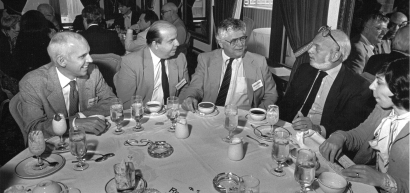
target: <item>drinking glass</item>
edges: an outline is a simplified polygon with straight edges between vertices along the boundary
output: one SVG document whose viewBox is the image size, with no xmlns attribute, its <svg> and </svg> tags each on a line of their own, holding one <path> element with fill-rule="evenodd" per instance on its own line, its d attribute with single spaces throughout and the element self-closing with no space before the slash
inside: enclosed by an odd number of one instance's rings
<svg viewBox="0 0 410 193">
<path fill-rule="evenodd" d="M 171 127 L 167 130 L 170 132 L 175 132 L 175 130 L 177 119 L 179 115 L 179 109 L 170 108 L 172 109 L 168 109 L 167 114 L 168 119 L 170 119 L 172 123 Z"/>
<path fill-rule="evenodd" d="M 241 189 L 243 193 L 259 193 L 260 183 L 259 179 L 252 175 L 246 175 L 241 177 L 243 181 L 243 187 Z"/>
<path fill-rule="evenodd" d="M 86 136 L 84 129 L 85 128 L 74 127 L 69 130 L 70 148 L 71 154 L 75 156 L 77 158 L 78 162 L 75 166 L 74 164 L 74 170 L 81 171 L 87 169 L 89 166 L 89 164 L 84 162 L 86 161 L 82 159 L 85 155 L 87 151 Z"/>
<path fill-rule="evenodd" d="M 117 134 L 121 134 L 125 132 L 122 130 L 121 123 L 122 122 L 124 118 L 123 111 L 123 105 L 121 100 L 117 98 L 111 101 L 110 113 L 111 121 L 114 121 L 112 122 L 116 123 L 116 128 L 114 132 L 112 133 Z"/>
<path fill-rule="evenodd" d="M 136 126 L 133 130 L 137 132 L 144 130 L 145 129 L 141 126 L 141 122 L 140 121 L 143 117 L 144 113 L 143 100 L 141 96 L 137 95 L 136 96 L 132 96 L 132 101 L 131 110 L 132 116 L 135 120 L 136 122 Z"/>
<path fill-rule="evenodd" d="M 312 150 L 308 149 L 301 149 L 298 151 L 298 155 L 296 161 L 296 167 L 294 175 L 295 180 L 301 185 L 301 188 L 300 193 L 304 193 L 308 192 L 306 188 L 312 184 L 315 178 L 316 160 L 316 156 L 314 152 Z"/>
<path fill-rule="evenodd" d="M 225 106 L 225 123 L 224 125 L 225 127 L 229 132 L 228 136 L 222 139 L 224 141 L 228 143 L 230 143 L 233 136 L 233 133 L 232 133 L 236 128 L 238 124 L 238 109 L 236 105 L 234 104 L 229 104 Z"/>
<path fill-rule="evenodd" d="M 278 177 L 281 177 L 286 175 L 282 168 L 284 163 L 285 163 L 288 158 L 289 152 L 289 139 L 290 133 L 286 130 L 275 130 L 274 133 L 272 149 L 272 154 L 271 152 L 272 157 L 277 163 L 277 168 L 274 168 L 270 169 L 270 173 Z"/>
<path fill-rule="evenodd" d="M 265 134 L 272 136 L 274 134 L 273 132 L 274 128 L 273 126 L 278 122 L 279 118 L 279 107 L 276 105 L 269 105 L 267 111 L 266 118 L 268 122 L 271 126 L 271 131 Z"/>
<path fill-rule="evenodd" d="M 41 170 L 47 167 L 47 166 L 43 161 L 41 157 L 41 155 L 45 150 L 45 142 L 44 137 L 42 131 L 34 130 L 29 133 L 28 137 L 29 151 L 37 158 L 38 162 L 34 165 L 32 167 L 33 170 Z"/>
<path fill-rule="evenodd" d="M 134 162 L 122 162 L 114 165 L 114 170 L 116 186 L 117 192 L 127 193 L 129 192 L 130 193 L 134 191 L 136 184 L 135 173 L 135 169 L 133 163 Z"/>
<path fill-rule="evenodd" d="M 167 98 L 167 109 L 179 109 L 179 98 L 176 96 L 171 96 Z"/>
<path fill-rule="evenodd" d="M 67 123 L 65 118 L 63 114 L 61 113 L 55 114 L 52 123 L 53 132 L 60 137 L 60 142 L 56 145 L 54 149 L 57 150 L 64 150 L 68 147 L 68 143 L 65 142 L 63 136 L 67 129 Z"/>
</svg>

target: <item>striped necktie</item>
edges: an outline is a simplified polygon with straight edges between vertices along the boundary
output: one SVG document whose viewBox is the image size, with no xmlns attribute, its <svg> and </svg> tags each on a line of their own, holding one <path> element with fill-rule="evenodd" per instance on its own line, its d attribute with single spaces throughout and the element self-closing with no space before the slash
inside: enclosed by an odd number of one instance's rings
<svg viewBox="0 0 410 193">
<path fill-rule="evenodd" d="M 230 58 L 224 76 L 223 81 L 220 88 L 217 99 L 215 105 L 218 106 L 224 106 L 226 101 L 227 94 L 229 89 L 231 77 L 232 71 L 232 63 L 235 58 Z"/>
</svg>

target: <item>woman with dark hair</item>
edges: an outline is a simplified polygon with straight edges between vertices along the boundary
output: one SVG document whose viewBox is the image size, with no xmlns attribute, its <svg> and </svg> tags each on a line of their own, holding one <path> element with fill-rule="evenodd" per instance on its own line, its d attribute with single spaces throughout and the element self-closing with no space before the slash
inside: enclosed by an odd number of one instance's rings
<svg viewBox="0 0 410 193">
<path fill-rule="evenodd" d="M 348 181 L 360 182 L 380 188 L 382 192 L 409 192 L 409 122 L 410 118 L 409 107 L 409 58 L 401 58 L 391 62 L 380 70 L 370 87 L 377 102 L 376 107 L 366 120 L 355 129 L 348 131 L 337 131 L 330 136 L 320 147 L 320 153 L 327 159 L 332 162 L 340 155 L 344 147 L 348 151 L 357 152 L 353 159 L 357 165 L 352 166 L 342 171 Z M 375 164 L 375 167 L 368 166 Z"/>
<path fill-rule="evenodd" d="M 17 37 L 20 30 L 20 20 L 21 16 L 17 15 L 7 15 L 1 18 L 0 39 L 0 70 L 1 70 L 6 74 L 10 76 L 15 77 L 14 73 L 18 71 L 18 69 L 16 68 L 14 59 L 12 54 L 14 51 L 15 46 Z"/>
<path fill-rule="evenodd" d="M 20 32 L 18 36 L 15 49 L 15 53 L 16 59 L 20 68 L 20 72 L 17 79 L 21 79 L 26 73 L 50 62 L 50 58 L 47 52 L 47 47 L 50 41 L 50 37 L 56 32 L 50 28 L 49 23 L 46 19 L 43 14 L 38 11 L 34 10 L 30 10 L 24 14 L 21 18 L 20 28 Z"/>
</svg>

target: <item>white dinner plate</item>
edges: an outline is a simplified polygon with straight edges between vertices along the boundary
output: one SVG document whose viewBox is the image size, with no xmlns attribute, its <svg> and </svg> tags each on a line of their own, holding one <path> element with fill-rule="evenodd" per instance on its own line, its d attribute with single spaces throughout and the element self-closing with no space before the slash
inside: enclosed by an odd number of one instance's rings
<svg viewBox="0 0 410 193">
<path fill-rule="evenodd" d="M 105 188 L 106 193 L 117 193 L 116 184 L 115 179 L 113 178 L 109 180 L 106 185 Z M 147 186 L 147 182 L 142 178 L 138 177 L 138 179 L 141 179 L 137 182 L 136 189 L 132 192 L 137 192 L 142 189 L 145 189 Z M 136 179 L 137 181 L 137 176 L 136 175 Z"/>
<path fill-rule="evenodd" d="M 260 121 L 257 121 L 253 119 L 252 118 L 248 113 L 245 117 L 246 118 L 248 123 L 255 124 L 257 125 L 268 124 L 268 121 L 267 123 L 266 118 Z"/>
<path fill-rule="evenodd" d="M 212 113 L 206 114 L 203 113 L 198 110 L 195 111 L 195 113 L 192 113 L 200 117 L 213 117 L 219 114 L 219 110 L 216 108 Z"/>
<path fill-rule="evenodd" d="M 15 173 L 16 173 L 18 177 L 25 179 L 32 179 L 41 178 L 52 174 L 56 172 L 62 168 L 65 164 L 66 161 L 65 158 L 58 154 L 51 154 L 47 157 L 43 157 L 41 158 L 45 159 L 50 162 L 56 162 L 60 163 L 57 166 L 53 167 L 48 166 L 42 170 L 34 170 L 30 167 L 37 163 L 37 159 L 33 158 L 34 157 L 29 157 L 21 161 L 15 168 Z"/>
</svg>

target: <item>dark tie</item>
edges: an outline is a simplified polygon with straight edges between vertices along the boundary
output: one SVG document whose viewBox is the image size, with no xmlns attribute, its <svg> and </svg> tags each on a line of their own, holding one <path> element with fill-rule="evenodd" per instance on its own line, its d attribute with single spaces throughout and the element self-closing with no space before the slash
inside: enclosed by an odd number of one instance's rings
<svg viewBox="0 0 410 193">
<path fill-rule="evenodd" d="M 312 106 L 323 79 L 327 74 L 326 72 L 320 71 L 319 70 L 319 74 L 313 84 L 309 95 L 306 100 L 301 110 L 301 113 L 306 117 L 308 113 Z"/>
<path fill-rule="evenodd" d="M 166 73 L 165 60 L 166 59 L 162 59 L 160 60 L 161 64 L 162 78 L 161 80 L 162 82 L 163 95 L 164 97 L 163 101 L 164 99 L 164 104 L 168 103 L 167 102 L 167 98 L 169 97 L 169 86 L 168 77 Z"/>
<path fill-rule="evenodd" d="M 231 68 L 234 58 L 230 58 L 224 76 L 223 81 L 220 88 L 217 98 L 216 103 L 217 106 L 224 106 L 225 104 L 226 99 L 230 84 L 231 76 L 232 72 L 232 68 Z"/>
<path fill-rule="evenodd" d="M 79 99 L 78 92 L 76 88 L 76 81 L 72 80 L 74 81 L 70 81 L 69 85 L 70 85 L 69 102 L 69 116 L 72 116 L 78 113 L 78 109 Z"/>
</svg>

